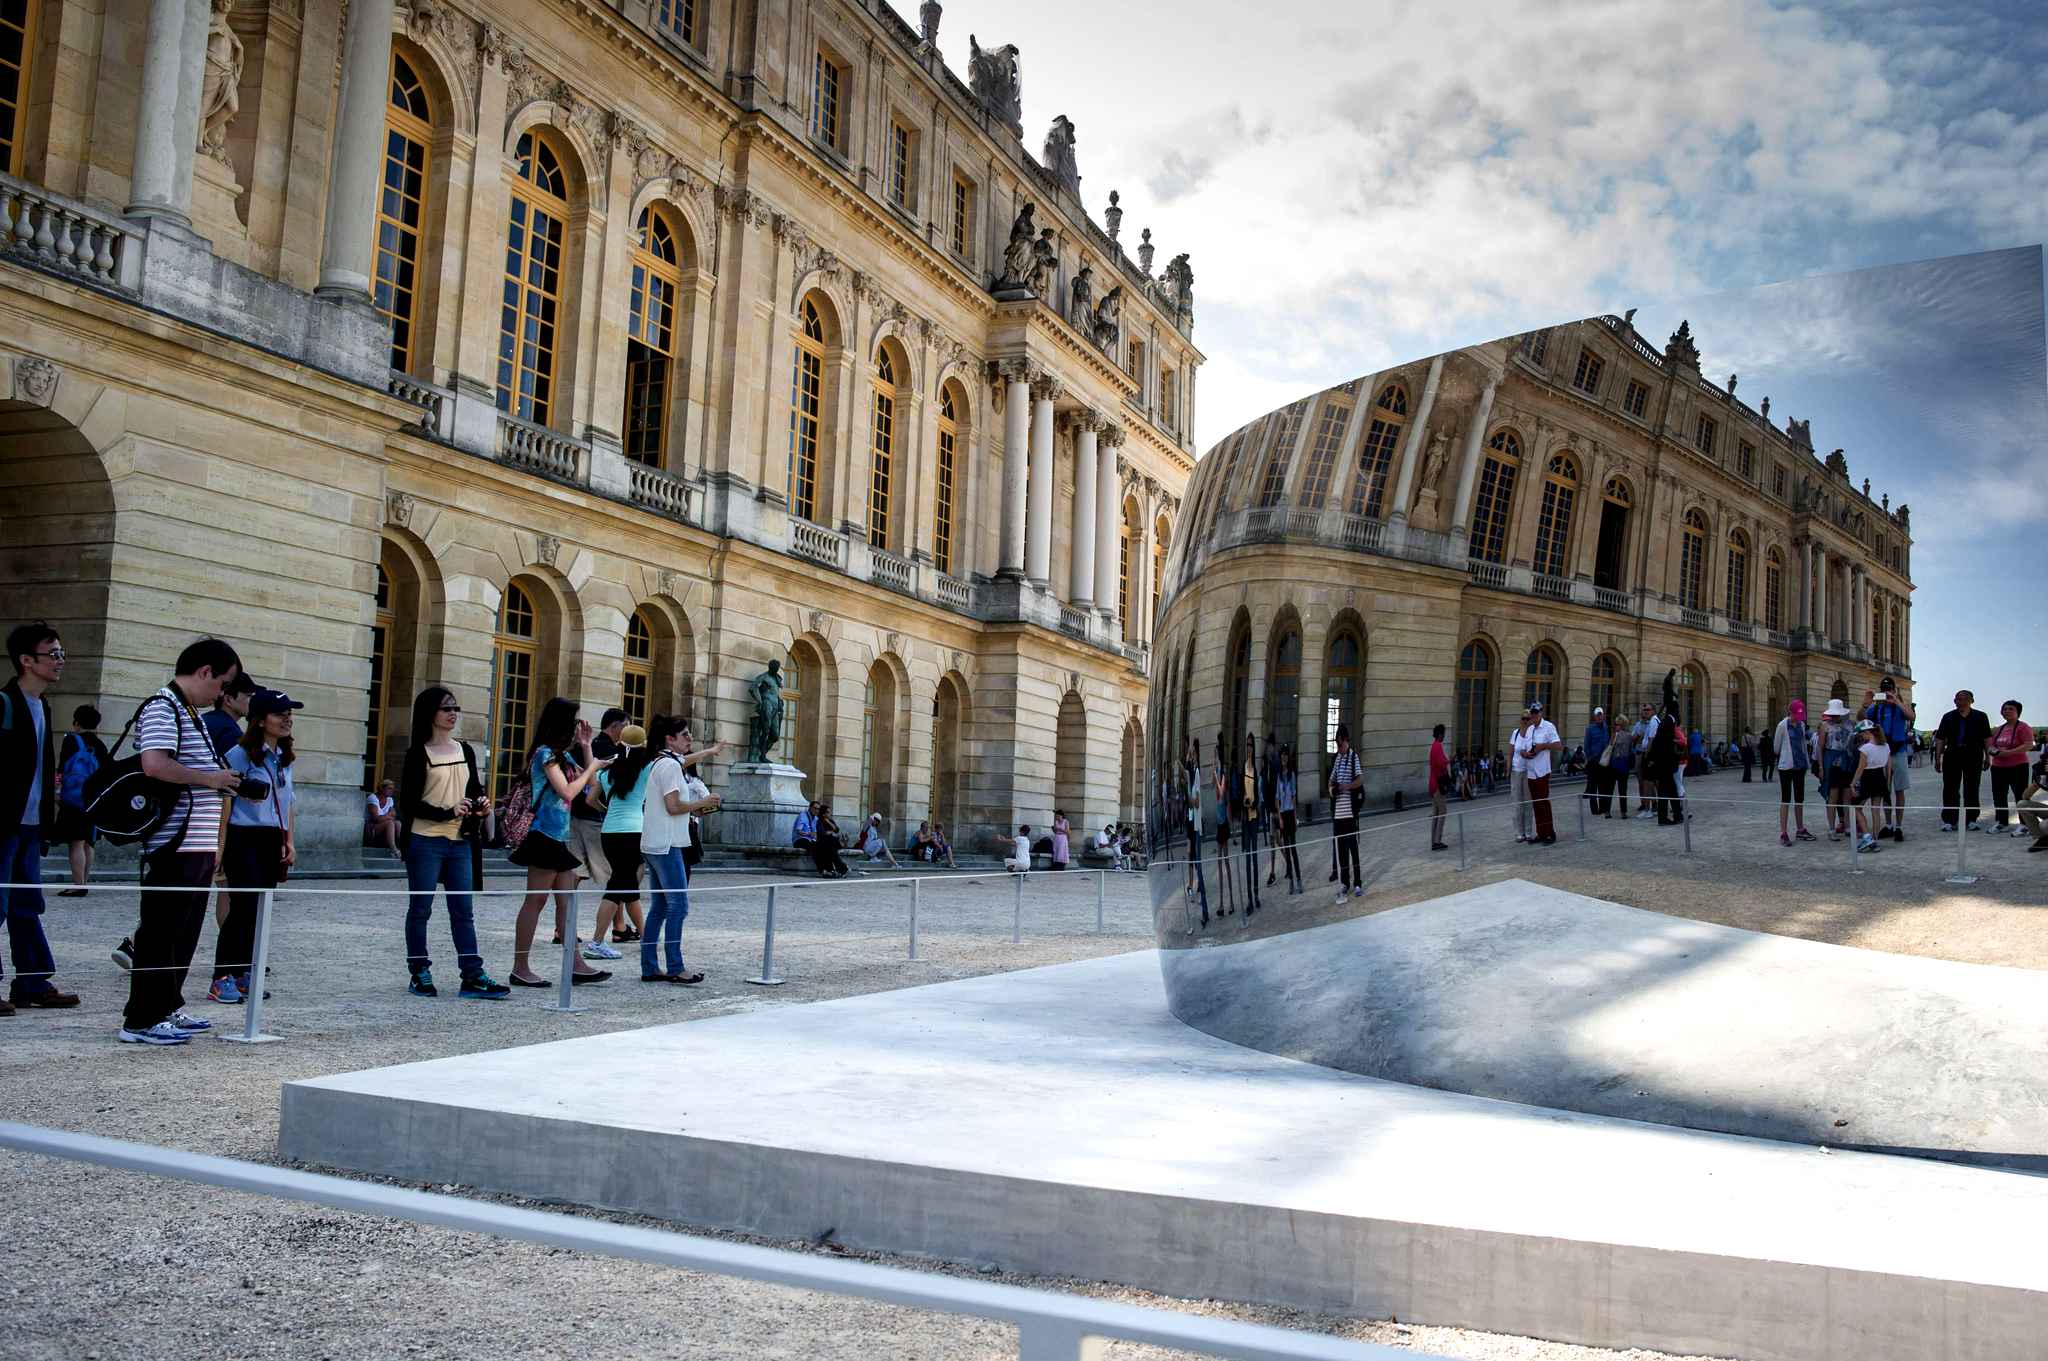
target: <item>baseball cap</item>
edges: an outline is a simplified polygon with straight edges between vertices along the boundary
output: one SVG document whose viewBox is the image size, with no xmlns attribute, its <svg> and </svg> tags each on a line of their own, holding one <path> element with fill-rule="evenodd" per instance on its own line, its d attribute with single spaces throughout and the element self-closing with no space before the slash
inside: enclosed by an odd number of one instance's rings
<svg viewBox="0 0 2048 1361">
<path fill-rule="evenodd" d="M 255 721 L 274 713 L 283 713 L 303 709 L 305 704 L 293 699 L 286 693 L 275 689 L 259 688 L 251 696 L 249 710 L 251 720 Z"/>
</svg>

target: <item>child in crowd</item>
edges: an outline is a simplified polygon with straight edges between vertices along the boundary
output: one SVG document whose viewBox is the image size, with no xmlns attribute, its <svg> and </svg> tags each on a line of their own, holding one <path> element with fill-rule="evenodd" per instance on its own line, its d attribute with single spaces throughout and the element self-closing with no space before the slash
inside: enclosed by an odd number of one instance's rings
<svg viewBox="0 0 2048 1361">
<path fill-rule="evenodd" d="M 1884 824 L 1889 795 L 1890 745 L 1870 720 L 1864 719 L 1855 728 L 1857 760 L 1852 781 L 1859 852 L 1873 853 L 1879 850 L 1876 833 Z M 1867 826 L 1864 809 L 1872 805 Z"/>
</svg>

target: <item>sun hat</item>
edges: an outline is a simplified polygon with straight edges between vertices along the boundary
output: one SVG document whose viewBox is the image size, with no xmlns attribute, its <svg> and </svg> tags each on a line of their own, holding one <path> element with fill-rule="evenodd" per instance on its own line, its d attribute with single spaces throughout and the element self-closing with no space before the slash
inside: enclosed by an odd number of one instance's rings
<svg viewBox="0 0 2048 1361">
<path fill-rule="evenodd" d="M 1843 701 L 1838 698 L 1832 698 L 1822 716 L 1830 718 L 1845 718 L 1849 716 L 1849 711 Z"/>
<path fill-rule="evenodd" d="M 645 728 L 637 724 L 628 724 L 621 732 L 618 740 L 620 745 L 624 747 L 633 748 L 644 746 L 647 741 L 647 732 Z"/>
</svg>

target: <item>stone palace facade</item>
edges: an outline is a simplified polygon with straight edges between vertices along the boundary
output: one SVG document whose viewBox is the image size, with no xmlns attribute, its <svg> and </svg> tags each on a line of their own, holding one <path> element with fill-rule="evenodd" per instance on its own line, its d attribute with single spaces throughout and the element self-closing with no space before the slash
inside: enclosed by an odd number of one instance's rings
<svg viewBox="0 0 2048 1361">
<path fill-rule="evenodd" d="M 936 815 L 964 846 L 1063 806 L 1078 826 L 1142 812 L 1151 620 L 1193 455 L 1192 272 L 1181 255 L 1154 272 L 1151 236 L 1127 255 L 1114 194 L 1099 225 L 1082 207 L 1073 125 L 1059 118 L 1038 156 L 1021 142 L 1016 48 L 972 45 L 964 79 L 938 55 L 939 4 L 913 29 L 882 0 L 463 0 L 0 0 L 0 614 L 55 622 L 74 659 L 57 704 L 94 699 L 116 729 L 194 634 L 231 638 L 259 678 L 301 697 L 301 840 L 334 853 L 357 843 L 361 787 L 399 769 L 413 693 L 430 682 L 452 686 L 500 790 L 545 698 L 696 716 L 700 733 L 744 743 L 747 679 L 777 657 L 789 682 L 784 752 L 846 821 L 875 808 L 906 827 Z"/>
<path fill-rule="evenodd" d="M 1197 737 L 1209 762 L 1217 733 L 1274 732 L 1302 753 L 1301 789 L 1320 791 L 1336 723 L 1349 723 L 1363 758 L 1369 800 L 1423 799 L 1431 728 L 1443 721 L 1453 751 L 1498 751 L 1525 701 L 1540 698 L 1566 739 L 1576 745 L 1595 704 L 1615 714 L 1658 699 L 1672 671 L 1685 724 L 1718 739 L 1769 729 L 1794 696 L 1816 711 L 1836 694 L 1854 703 L 1887 672 L 1911 694 L 1910 511 L 1853 484 L 1843 450 L 1817 458 L 1806 421 L 1772 425 L 1768 397 L 1756 408 L 1704 376 L 1688 325 L 1659 350 L 1634 330 L 1631 317 L 1596 317 L 1418 361 L 1305 397 L 1242 427 L 1206 456 L 1188 491 L 1189 511 L 1168 562 L 1155 651 L 1154 762 Z"/>
</svg>

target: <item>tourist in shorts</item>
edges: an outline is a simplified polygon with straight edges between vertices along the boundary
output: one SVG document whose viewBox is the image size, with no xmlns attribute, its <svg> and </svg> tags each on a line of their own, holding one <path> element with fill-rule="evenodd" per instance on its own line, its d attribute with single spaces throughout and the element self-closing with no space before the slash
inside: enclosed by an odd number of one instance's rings
<svg viewBox="0 0 2048 1361">
<path fill-rule="evenodd" d="M 609 763 L 598 759 L 591 752 L 592 732 L 587 722 L 578 719 L 576 703 L 559 696 L 548 699 L 535 723 L 529 750 L 518 768 L 528 782 L 532 813 L 531 825 L 507 859 L 527 872 L 527 892 L 516 917 L 513 963 L 508 981 L 515 987 L 542 988 L 553 986 L 531 967 L 530 953 L 540 914 L 552 896 L 573 894 L 583 866 L 569 847 L 570 805 Z M 611 978 L 610 972 L 578 968 L 573 973 L 574 982 L 595 983 Z"/>
<path fill-rule="evenodd" d="M 1880 850 L 1876 833 L 1881 827 L 1889 809 L 1889 775 L 1891 748 L 1873 723 L 1867 719 L 1859 722 L 1855 731 L 1857 758 L 1853 771 L 1853 781 L 1856 829 L 1859 836 L 1858 852 L 1874 852 Z"/>
<path fill-rule="evenodd" d="M 1851 827 L 1853 794 L 1852 778 L 1857 762 L 1858 732 L 1844 701 L 1832 698 L 1822 715 L 1823 723 L 1819 736 L 1821 752 L 1821 792 L 1827 811 L 1831 840 L 1840 840 L 1852 835 Z"/>
<path fill-rule="evenodd" d="M 397 813 L 397 783 L 387 779 L 379 782 L 375 790 L 365 796 L 363 841 L 366 847 L 382 847 L 394 857 L 398 856 L 399 821 Z"/>
<path fill-rule="evenodd" d="M 644 918 L 641 908 L 639 887 L 643 861 L 639 842 L 644 826 L 645 777 L 652 762 L 660 753 L 649 744 L 647 729 L 628 723 L 618 731 L 615 763 L 600 774 L 598 782 L 605 801 L 599 832 L 608 873 L 591 941 L 583 950 L 584 958 L 619 958 L 617 951 L 593 953 L 593 947 L 603 947 L 609 931 L 612 945 L 640 940 Z"/>
</svg>

